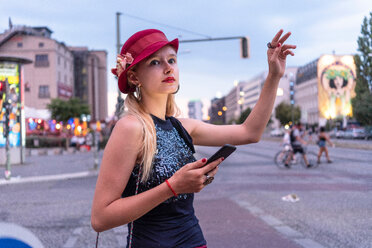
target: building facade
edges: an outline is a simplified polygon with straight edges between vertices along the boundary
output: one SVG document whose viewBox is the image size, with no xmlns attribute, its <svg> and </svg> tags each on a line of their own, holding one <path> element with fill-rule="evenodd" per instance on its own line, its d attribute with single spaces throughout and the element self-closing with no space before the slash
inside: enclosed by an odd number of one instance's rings
<svg viewBox="0 0 372 248">
<path fill-rule="evenodd" d="M 98 120 L 104 120 L 107 116 L 107 52 L 102 50 L 103 51 L 88 50 L 88 47 L 68 47 L 72 52 L 74 59 L 74 75 L 75 79 L 74 84 L 74 97 L 77 97 L 90 106 L 91 115 L 91 119 L 95 121 Z"/>
<path fill-rule="evenodd" d="M 351 99 L 355 97 L 356 73 L 356 68 L 353 55 L 322 55 L 317 59 L 303 66 L 298 69 L 295 90 L 295 99 L 296 105 L 299 105 L 301 109 L 301 121 L 308 124 L 324 126 L 328 120 L 341 120 L 343 127 L 346 127 L 348 118 L 352 117 L 352 110 Z"/>
<path fill-rule="evenodd" d="M 240 115 L 244 110 L 243 111 L 244 100 L 243 89 L 247 82 L 243 81 L 238 81 L 240 82 L 236 82 L 234 86 L 230 91 L 225 97 L 226 114 L 225 119 L 226 123 L 233 123 Z"/>
<path fill-rule="evenodd" d="M 46 105 L 50 103 L 50 99 L 55 98 L 68 99 L 73 96 L 73 84 L 74 80 L 73 63 L 73 56 L 71 52 L 64 43 L 55 40 L 51 38 L 52 31 L 46 27 L 35 27 L 17 26 L 5 31 L 0 37 L 0 55 L 26 58 L 32 60 L 34 63 L 24 66 L 24 90 L 25 106 L 37 109 L 46 109 Z"/>
<path fill-rule="evenodd" d="M 192 100 L 188 102 L 188 114 L 189 118 L 200 120 L 204 119 L 203 118 L 203 111 L 202 113 L 203 104 L 201 100 Z"/>
<path fill-rule="evenodd" d="M 209 123 L 218 124 L 225 124 L 226 122 L 226 114 L 227 108 L 225 105 L 225 97 L 221 97 L 223 98 L 213 98 L 211 101 L 211 105 L 208 111 L 209 121 Z"/>
</svg>

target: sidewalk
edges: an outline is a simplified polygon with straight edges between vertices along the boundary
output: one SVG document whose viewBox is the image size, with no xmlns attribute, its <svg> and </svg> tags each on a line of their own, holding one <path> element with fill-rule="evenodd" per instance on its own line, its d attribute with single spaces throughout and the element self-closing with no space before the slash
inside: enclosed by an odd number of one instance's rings
<svg viewBox="0 0 372 248">
<path fill-rule="evenodd" d="M 0 186 L 15 183 L 38 182 L 42 181 L 59 180 L 82 177 L 93 176 L 98 175 L 98 170 L 94 169 L 94 151 L 80 151 L 74 152 L 71 150 L 67 151 L 56 148 L 58 149 L 26 149 L 26 161 L 24 164 L 14 165 L 11 166 L 12 178 L 9 180 L 5 180 L 4 176 L 5 166 L 0 164 Z M 347 148 L 372 150 L 372 141 L 358 140 L 343 140 L 333 139 L 333 141 L 336 145 L 336 148 Z M 263 134 L 262 140 L 277 142 L 281 142 L 282 137 L 271 137 L 267 134 Z M 98 168 L 103 154 L 103 150 L 100 150 L 98 154 Z"/>
<path fill-rule="evenodd" d="M 64 153 L 56 155 L 53 153 L 42 153 L 46 155 L 36 155 L 26 156 L 26 162 L 23 164 L 12 165 L 11 170 L 12 176 L 10 180 L 6 180 L 4 177 L 5 165 L 0 165 L 0 186 L 3 185 L 16 183 L 35 182 L 66 179 L 98 175 L 98 170 L 94 170 L 94 153 L 90 151 L 88 152 Z M 98 154 L 98 166 L 100 162 L 103 154 L 102 149 Z"/>
</svg>

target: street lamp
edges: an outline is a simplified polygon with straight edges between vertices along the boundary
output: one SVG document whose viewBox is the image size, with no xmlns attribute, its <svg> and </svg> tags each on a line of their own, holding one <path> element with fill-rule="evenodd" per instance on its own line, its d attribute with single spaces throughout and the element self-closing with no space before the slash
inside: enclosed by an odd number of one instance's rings
<svg viewBox="0 0 372 248">
<path fill-rule="evenodd" d="M 116 29 L 117 41 L 117 54 L 120 54 L 121 45 L 120 38 L 120 17 L 121 13 L 120 12 L 116 12 L 116 25 L 117 31 Z M 121 92 L 119 88 L 118 89 L 118 93 L 116 106 L 115 115 L 117 117 L 117 121 L 118 120 L 120 116 L 120 112 L 122 105 L 123 107 L 124 102 L 123 98 L 121 96 Z"/>
</svg>

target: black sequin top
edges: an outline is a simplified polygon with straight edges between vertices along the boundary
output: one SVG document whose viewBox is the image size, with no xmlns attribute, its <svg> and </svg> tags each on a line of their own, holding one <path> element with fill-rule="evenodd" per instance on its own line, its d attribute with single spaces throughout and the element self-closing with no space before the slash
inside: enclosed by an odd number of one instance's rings
<svg viewBox="0 0 372 248">
<path fill-rule="evenodd" d="M 140 218 L 134 221 L 133 228 L 132 247 L 144 247 L 148 248 L 155 247 L 178 247 L 191 248 L 205 245 L 206 243 L 194 212 L 193 204 L 194 194 L 180 194 L 176 197 L 173 197 L 162 203 Z M 147 182 L 139 184 L 138 194 L 155 187 L 162 183 L 169 178 L 179 169 L 186 164 L 197 160 L 193 157 L 194 150 L 191 137 L 176 118 L 172 117 L 168 117 L 164 120 L 152 116 L 155 125 L 157 142 L 157 150 L 154 157 L 152 170 L 150 178 Z M 131 175 L 127 185 L 123 193 L 123 197 L 134 195 L 140 166 L 136 165 Z M 128 234 L 131 227 L 128 223 Z M 129 234 L 127 239 L 129 240 Z"/>
</svg>

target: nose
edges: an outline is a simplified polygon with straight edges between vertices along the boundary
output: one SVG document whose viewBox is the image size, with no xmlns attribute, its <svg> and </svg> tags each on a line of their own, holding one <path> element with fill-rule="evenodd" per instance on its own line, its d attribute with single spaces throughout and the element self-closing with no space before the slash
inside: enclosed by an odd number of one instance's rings
<svg viewBox="0 0 372 248">
<path fill-rule="evenodd" d="M 164 73 L 167 74 L 173 73 L 174 69 L 172 64 L 171 64 L 166 61 L 164 64 L 165 64 L 165 66 Z"/>
</svg>

